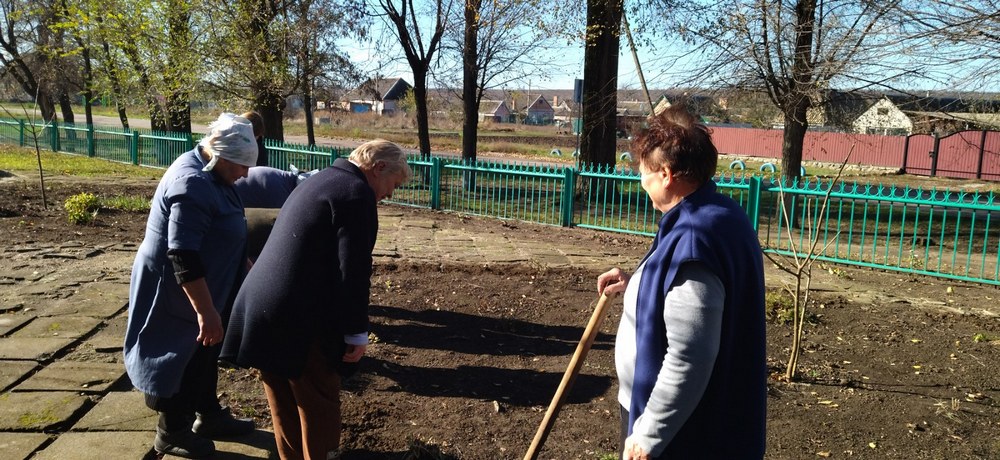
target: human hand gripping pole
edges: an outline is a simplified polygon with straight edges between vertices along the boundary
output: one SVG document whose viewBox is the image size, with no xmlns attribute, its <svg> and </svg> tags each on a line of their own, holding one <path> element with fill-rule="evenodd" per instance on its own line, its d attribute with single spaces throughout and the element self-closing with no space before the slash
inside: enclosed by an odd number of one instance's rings
<svg viewBox="0 0 1000 460">
<path fill-rule="evenodd" d="M 573 355 L 561 381 L 523 460 L 535 460 L 553 425 L 562 406 L 564 397 L 571 387 L 582 366 L 599 330 L 604 314 L 605 306 L 609 296 L 605 292 L 599 299 L 596 307 L 587 325 L 583 335 Z"/>
</svg>

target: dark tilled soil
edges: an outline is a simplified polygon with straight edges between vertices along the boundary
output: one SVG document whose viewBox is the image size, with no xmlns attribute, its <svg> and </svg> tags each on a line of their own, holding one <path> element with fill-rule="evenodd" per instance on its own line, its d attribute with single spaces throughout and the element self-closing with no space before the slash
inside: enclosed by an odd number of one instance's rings
<svg viewBox="0 0 1000 460">
<path fill-rule="evenodd" d="M 371 313 L 373 341 L 360 373 L 348 382 L 343 395 L 346 459 L 456 458 L 461 459 L 506 459 L 523 457 L 594 308 L 594 272 L 583 270 L 412 264 L 404 260 L 376 265 Z M 807 326 L 798 382 L 781 382 L 791 338 L 791 326 L 774 322 L 768 327 L 770 369 L 768 459 L 851 458 L 876 459 L 1000 459 L 1000 322 L 995 315 L 1000 292 L 995 288 L 833 266 L 828 278 L 845 289 L 816 292 L 809 308 L 815 320 Z M 70 195 L 84 191 L 100 195 L 151 194 L 155 183 L 54 178 L 48 181 L 49 210 L 43 210 L 36 184 L 13 179 L 0 180 L 0 234 L 7 244 L 19 245 L 76 240 L 91 244 L 141 241 L 146 214 L 99 211 L 95 225 L 69 225 L 61 204 Z M 595 343 L 542 452 L 541 459 L 601 458 L 616 450 L 618 421 L 612 343 L 621 310 L 620 300 L 612 303 Z M 222 369 L 219 385 L 232 406 L 268 426 L 267 406 L 253 371 Z M 540 230 L 529 224 L 503 225 L 498 221 L 437 213 L 432 217 L 479 232 L 489 229 L 540 240 L 562 238 L 581 229 Z M 616 235 L 614 241 L 628 241 L 628 251 L 644 244 L 643 239 Z M 421 210 L 401 207 L 401 212 L 430 214 Z"/>
</svg>

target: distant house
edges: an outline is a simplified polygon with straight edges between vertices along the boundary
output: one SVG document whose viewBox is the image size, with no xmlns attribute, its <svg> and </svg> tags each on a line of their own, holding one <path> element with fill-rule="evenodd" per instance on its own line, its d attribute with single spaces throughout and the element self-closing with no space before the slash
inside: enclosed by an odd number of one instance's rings
<svg viewBox="0 0 1000 460">
<path fill-rule="evenodd" d="M 552 104 L 554 112 L 554 123 L 559 127 L 575 126 L 573 122 L 581 117 L 581 104 L 577 103 L 571 99 L 563 99 L 561 100 L 557 97 L 553 97 L 553 102 Z"/>
<path fill-rule="evenodd" d="M 913 132 L 913 123 L 909 117 L 887 98 L 882 98 L 862 113 L 851 123 L 852 131 L 856 133 L 892 135 L 907 135 Z"/>
<path fill-rule="evenodd" d="M 499 100 L 481 100 L 478 109 L 478 120 L 481 122 L 489 120 L 498 123 L 508 123 L 513 121 L 513 113 L 507 105 L 505 101 Z"/>
<path fill-rule="evenodd" d="M 357 88 L 345 94 L 341 102 L 342 109 L 355 113 L 373 112 L 380 115 L 390 115 L 399 111 L 399 102 L 412 87 L 409 83 L 400 78 L 389 79 L 381 78 L 367 80 Z"/>
<path fill-rule="evenodd" d="M 668 108 L 672 106 L 672 104 L 669 99 L 666 95 L 662 95 L 658 101 L 654 104 L 653 111 L 654 114 L 659 114 Z"/>
<path fill-rule="evenodd" d="M 821 102 L 819 107 L 809 112 L 808 119 L 810 126 L 814 128 L 833 128 L 840 131 L 864 134 L 899 135 L 907 135 L 913 133 L 913 122 L 900 108 L 884 95 L 836 92 L 830 92 L 825 101 Z"/>
<path fill-rule="evenodd" d="M 541 94 L 533 99 L 526 99 L 531 101 L 522 109 L 518 111 L 523 117 L 524 124 L 545 125 L 552 124 L 554 120 L 555 111 L 552 105 Z"/>
</svg>

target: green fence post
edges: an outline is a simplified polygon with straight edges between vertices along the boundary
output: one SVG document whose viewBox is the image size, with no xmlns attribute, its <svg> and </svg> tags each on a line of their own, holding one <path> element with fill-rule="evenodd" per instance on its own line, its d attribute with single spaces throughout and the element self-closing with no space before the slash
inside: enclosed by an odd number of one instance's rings
<svg viewBox="0 0 1000 460">
<path fill-rule="evenodd" d="M 58 125 L 58 120 L 53 119 L 51 123 L 50 140 L 50 147 L 51 151 L 56 152 L 60 152 Z"/>
<path fill-rule="evenodd" d="M 91 124 L 87 124 L 87 151 L 88 157 L 95 157 L 94 134 L 94 126 Z"/>
<path fill-rule="evenodd" d="M 564 170 L 564 178 L 562 198 L 561 202 L 562 216 L 562 226 L 569 227 L 573 225 L 574 209 L 574 204 L 575 182 L 577 172 L 575 168 L 566 167 Z"/>
<path fill-rule="evenodd" d="M 184 151 L 190 151 L 194 149 L 195 144 L 193 138 L 193 134 L 189 132 L 188 134 L 187 132 L 187 149 Z"/>
<path fill-rule="evenodd" d="M 749 219 L 755 232 L 759 230 L 760 198 L 762 183 L 760 177 L 750 177 L 747 201 L 747 211 Z"/>
<path fill-rule="evenodd" d="M 131 137 L 130 154 L 133 165 L 139 165 L 139 134 L 136 130 L 131 132 Z"/>
<path fill-rule="evenodd" d="M 430 186 L 431 190 L 431 200 L 430 205 L 431 209 L 437 210 L 441 210 L 441 178 L 443 170 L 443 160 L 439 157 L 432 157 L 431 162 L 431 181 Z"/>
<path fill-rule="evenodd" d="M 24 147 L 25 143 L 25 125 L 24 120 L 18 120 L 19 128 L 19 147 Z"/>
</svg>

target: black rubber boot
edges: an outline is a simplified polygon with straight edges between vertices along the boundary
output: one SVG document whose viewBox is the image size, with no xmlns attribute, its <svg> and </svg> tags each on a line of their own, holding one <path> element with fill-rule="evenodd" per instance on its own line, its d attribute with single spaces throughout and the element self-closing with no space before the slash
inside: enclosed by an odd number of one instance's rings
<svg viewBox="0 0 1000 460">
<path fill-rule="evenodd" d="M 236 436 L 250 433 L 254 431 L 255 427 L 252 420 L 235 418 L 228 407 L 223 407 L 219 410 L 211 413 L 198 413 L 195 421 L 193 425 L 193 432 L 206 438 L 215 439 Z"/>
<path fill-rule="evenodd" d="M 213 441 L 200 436 L 189 430 L 178 431 L 169 433 L 158 428 L 154 444 L 154 449 L 159 453 L 180 457 L 194 459 L 208 458 L 215 453 L 215 447 Z"/>
</svg>

